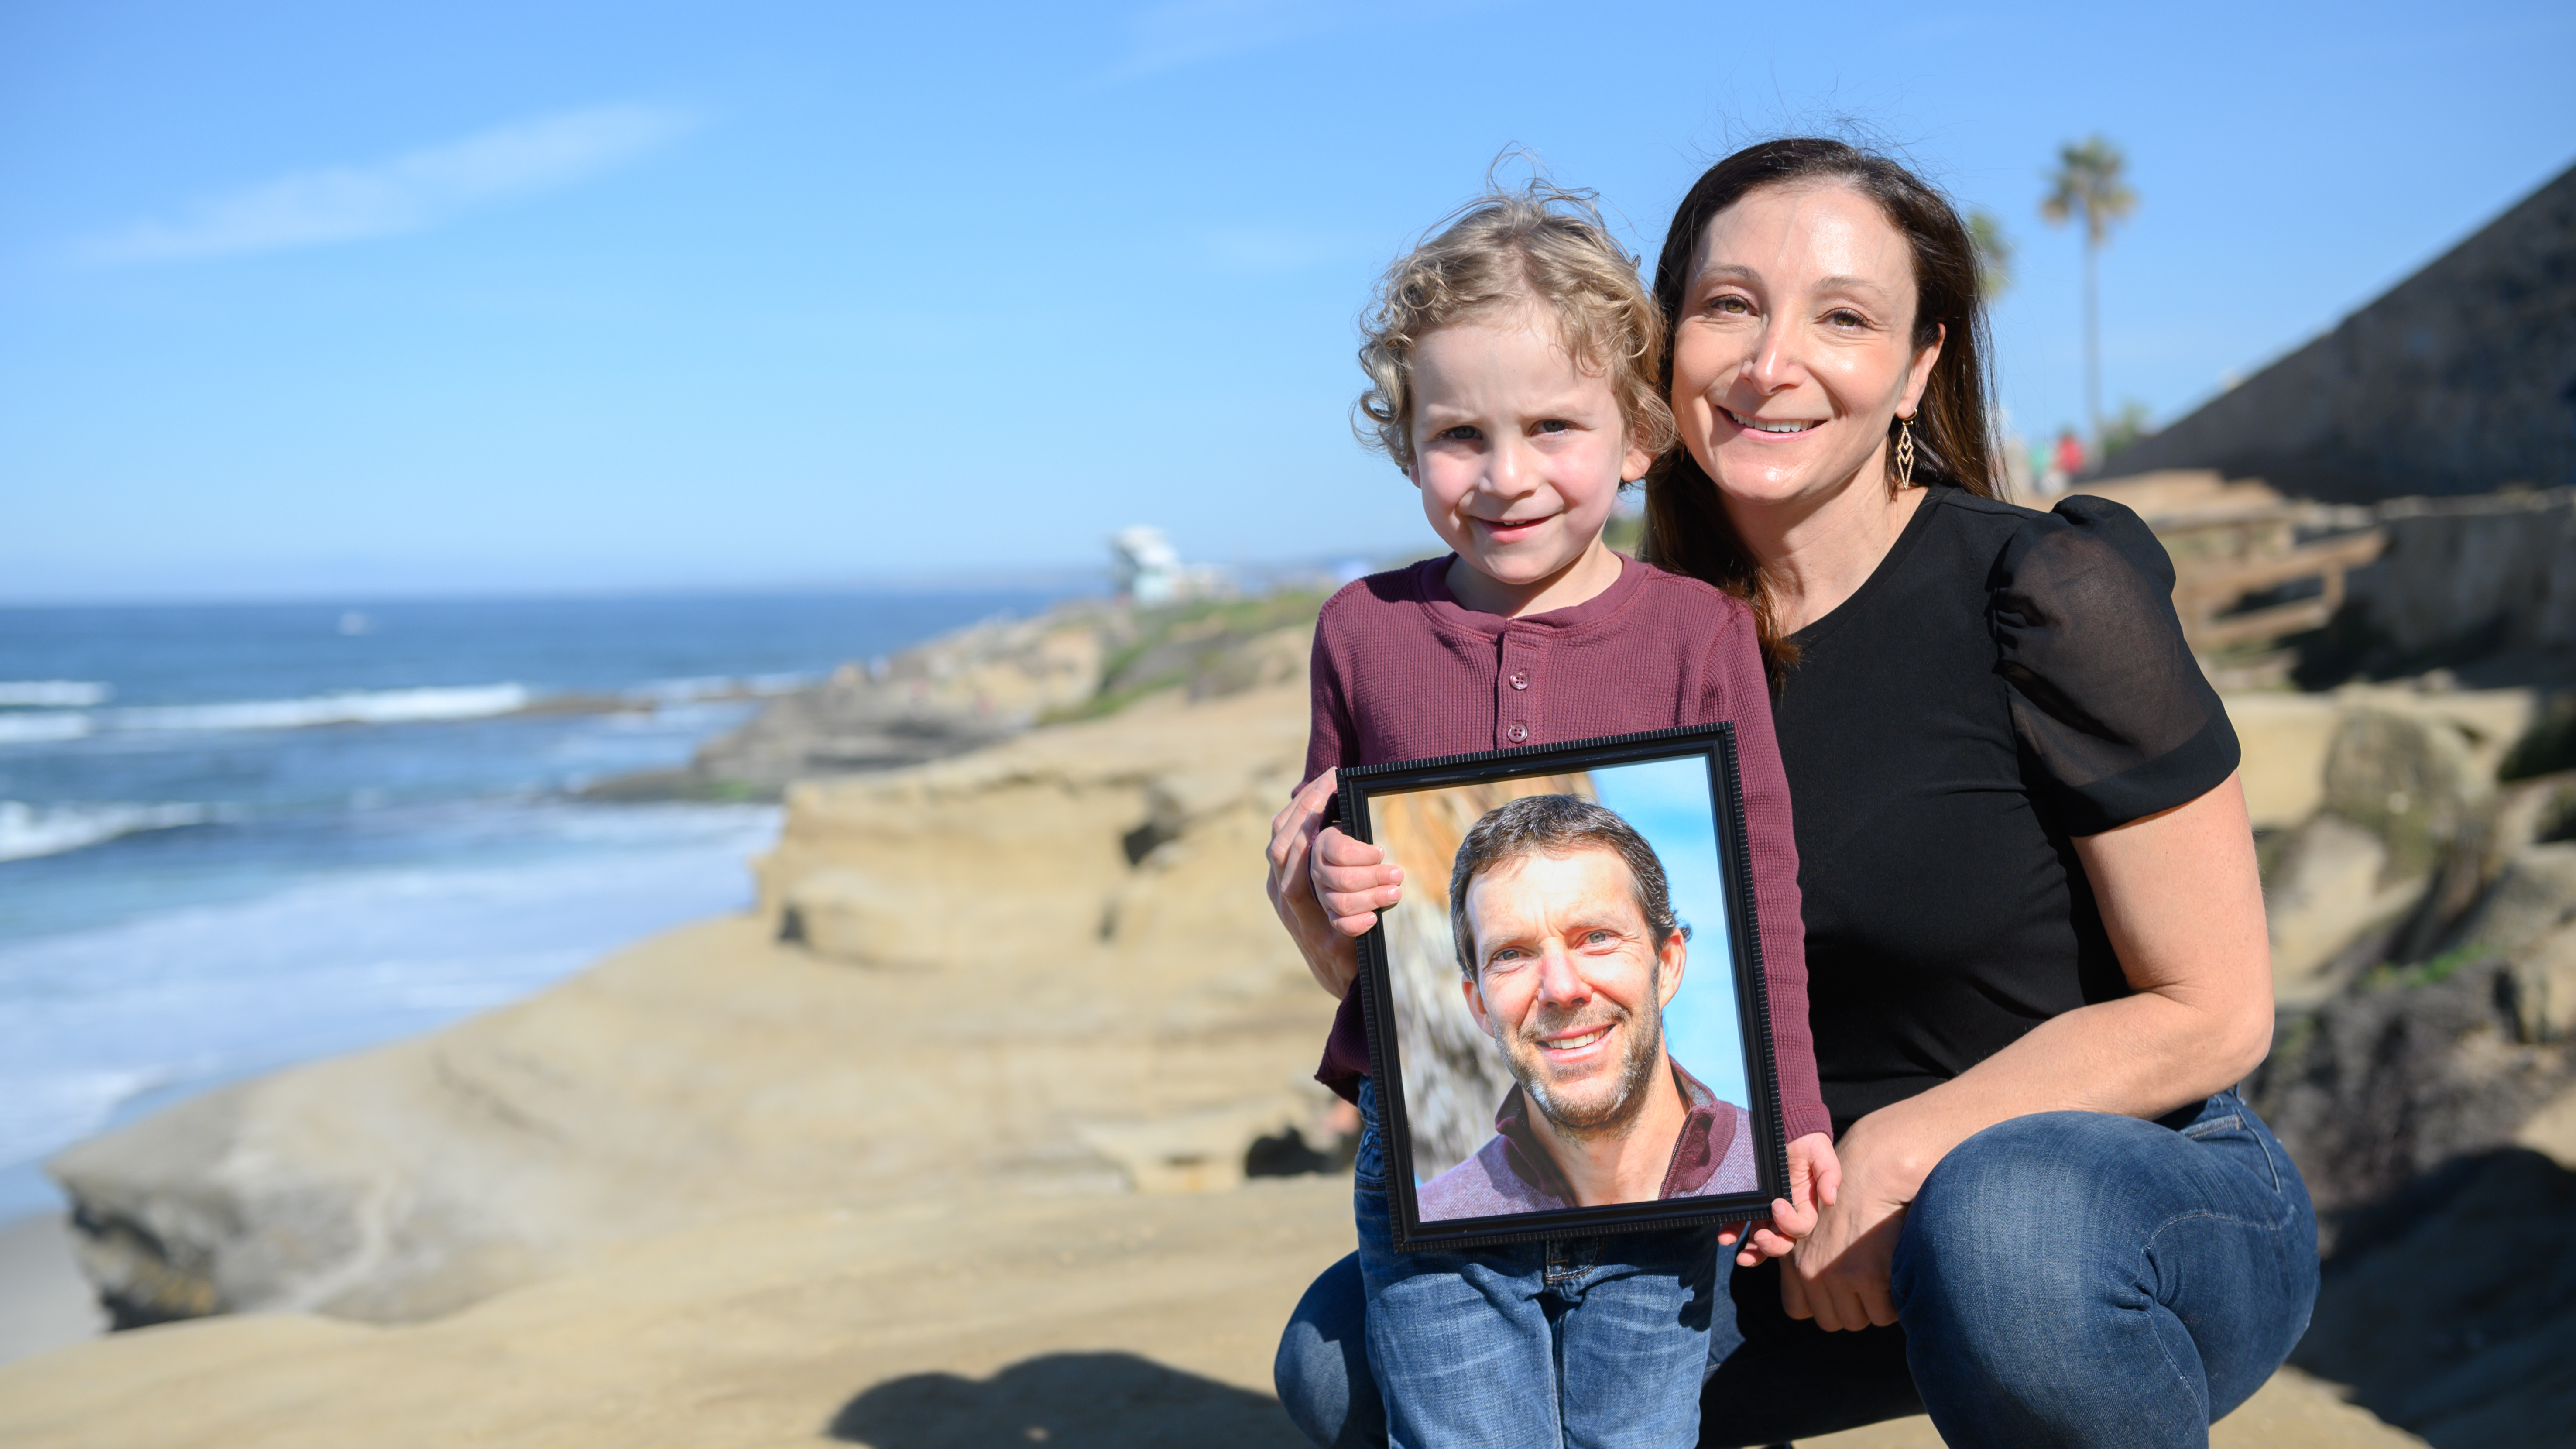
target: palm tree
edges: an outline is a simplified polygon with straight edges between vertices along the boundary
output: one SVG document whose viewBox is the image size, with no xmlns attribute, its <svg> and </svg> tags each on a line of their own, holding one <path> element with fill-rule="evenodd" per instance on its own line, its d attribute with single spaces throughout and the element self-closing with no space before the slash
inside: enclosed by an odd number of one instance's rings
<svg viewBox="0 0 2576 1449">
<path fill-rule="evenodd" d="M 2003 229 L 2001 220 L 1992 212 L 1980 207 L 1972 210 L 1966 222 L 1976 264 L 1981 298 L 1990 303 L 2008 290 L 2012 282 L 2012 266 L 2016 250 L 2014 242 Z"/>
<path fill-rule="evenodd" d="M 2098 250 L 2107 242 L 2111 226 L 2134 211 L 2138 198 L 2125 182 L 2125 155 L 2098 133 L 2082 142 L 2061 145 L 2057 169 L 2046 177 L 2052 189 L 2040 204 L 2043 217 L 2050 225 L 2065 223 L 2080 212 L 2085 222 L 2085 334 L 2087 406 L 2097 451 L 2104 435 L 2100 384 L 2097 264 Z"/>
</svg>

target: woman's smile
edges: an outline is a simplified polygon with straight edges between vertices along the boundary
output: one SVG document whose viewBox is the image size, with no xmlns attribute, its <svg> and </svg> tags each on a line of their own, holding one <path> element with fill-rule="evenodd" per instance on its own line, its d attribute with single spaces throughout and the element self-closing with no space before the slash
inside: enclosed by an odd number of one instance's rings
<svg viewBox="0 0 2576 1449">
<path fill-rule="evenodd" d="M 1822 425 L 1825 419 L 1762 419 L 1741 414 L 1721 406 L 1718 410 L 1740 429 L 1764 435 L 1796 435 L 1806 433 Z"/>
</svg>

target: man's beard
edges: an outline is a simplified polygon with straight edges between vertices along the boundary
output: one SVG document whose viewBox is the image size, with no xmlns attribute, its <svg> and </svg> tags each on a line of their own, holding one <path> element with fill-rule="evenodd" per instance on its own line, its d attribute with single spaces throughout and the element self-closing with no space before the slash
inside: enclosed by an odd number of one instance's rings
<svg viewBox="0 0 2576 1449">
<path fill-rule="evenodd" d="M 1573 1138 L 1615 1135 L 1636 1116 L 1655 1077 L 1661 1056 L 1660 1011 L 1638 1014 L 1611 1007 L 1612 1015 L 1537 1023 L 1531 1031 L 1559 1032 L 1574 1026 L 1601 1025 L 1625 1029 L 1623 1057 L 1617 1066 L 1617 1089 L 1590 1103 L 1566 1101 L 1551 1093 L 1544 1075 L 1544 1058 L 1533 1036 L 1525 1035 L 1515 1043 L 1496 1036 L 1510 1070 L 1532 1103 L 1559 1131 Z M 1660 1001 L 1660 963 L 1650 972 L 1647 999 Z M 1595 1079 L 1588 1079 L 1579 1086 L 1595 1086 Z"/>
</svg>

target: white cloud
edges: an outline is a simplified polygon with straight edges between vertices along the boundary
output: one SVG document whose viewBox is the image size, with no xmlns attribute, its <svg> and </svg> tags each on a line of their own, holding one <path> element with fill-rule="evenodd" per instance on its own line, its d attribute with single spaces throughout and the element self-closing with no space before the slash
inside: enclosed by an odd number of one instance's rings
<svg viewBox="0 0 2576 1449">
<path fill-rule="evenodd" d="M 1102 79 L 1119 81 L 1216 59 L 1282 42 L 1330 23 L 1333 17 L 1327 6 L 1270 0 L 1169 0 L 1130 16 L 1128 53 Z"/>
<path fill-rule="evenodd" d="M 1223 272 L 1250 274 L 1273 274 L 1299 271 L 1350 257 L 1360 250 L 1353 237 L 1345 235 L 1269 226 L 1223 226 L 1202 231 L 1200 241 L 1210 261 Z"/>
<path fill-rule="evenodd" d="M 1494 0 L 1377 0 L 1365 6 L 1346 0 L 1164 0 L 1127 16 L 1127 47 L 1119 60 L 1093 78 L 1093 84 L 1113 84 L 1270 47 L 1328 31 L 1384 42 L 1393 30 L 1489 8 Z"/>
<path fill-rule="evenodd" d="M 694 119 L 676 112 L 640 106 L 610 106 L 563 113 L 511 124 L 372 164 L 296 172 L 205 201 L 177 221 L 147 221 L 91 240 L 77 250 L 83 259 L 100 264 L 127 264 L 327 245 L 417 231 L 486 204 L 564 186 L 650 152 L 690 129 Z"/>
</svg>

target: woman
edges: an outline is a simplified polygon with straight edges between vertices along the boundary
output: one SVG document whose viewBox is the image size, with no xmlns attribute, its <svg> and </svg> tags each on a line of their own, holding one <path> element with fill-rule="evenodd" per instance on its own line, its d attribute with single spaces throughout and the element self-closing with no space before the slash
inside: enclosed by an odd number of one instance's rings
<svg viewBox="0 0 2576 1449">
<path fill-rule="evenodd" d="M 1796 819 L 1817 1057 L 1843 1167 L 1815 1226 L 1782 1268 L 1732 1269 L 1719 1304 L 1701 1413 L 1703 1445 L 1767 1444 L 1926 1410 L 1951 1445 L 2192 1445 L 2272 1374 L 2304 1329 L 2316 1289 L 2315 1220 L 2295 1168 L 2232 1087 L 2264 1056 L 2272 1029 L 2267 938 L 2232 729 L 2180 638 L 2164 551 L 2127 509 L 2078 497 L 2046 515 L 1997 502 L 1974 255 L 1954 210 L 1899 165 L 1833 141 L 1784 140 L 1746 149 L 1712 167 L 1680 205 L 1658 266 L 1656 294 L 1671 325 L 1667 379 L 1684 446 L 1648 480 L 1648 555 L 1749 598 L 1760 616 Z M 1357 1287 L 1345 1262 L 1309 1291 L 1280 1349 L 1282 1401 L 1317 1442 L 1367 1443 L 1382 1417 L 1356 1345 Z"/>
</svg>

